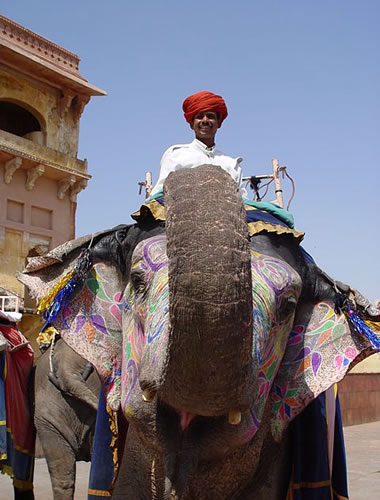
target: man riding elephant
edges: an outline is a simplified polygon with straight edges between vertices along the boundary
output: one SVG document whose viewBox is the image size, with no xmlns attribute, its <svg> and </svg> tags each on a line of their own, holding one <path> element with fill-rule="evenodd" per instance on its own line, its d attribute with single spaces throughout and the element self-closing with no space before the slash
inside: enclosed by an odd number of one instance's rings
<svg viewBox="0 0 380 500">
<path fill-rule="evenodd" d="M 242 196 L 247 196 L 247 192 L 242 182 L 242 170 L 240 165 L 242 161 L 241 157 L 233 158 L 226 155 L 216 148 L 215 143 L 215 136 L 228 114 L 227 108 L 224 99 L 220 96 L 207 91 L 201 91 L 186 98 L 183 103 L 183 109 L 185 118 L 194 132 L 195 138 L 190 144 L 174 145 L 167 149 L 161 160 L 159 178 L 151 193 L 153 197 L 162 191 L 165 179 L 169 174 L 182 168 L 193 168 L 205 164 L 220 166 L 223 169 L 230 174 L 238 186 Z"/>
</svg>

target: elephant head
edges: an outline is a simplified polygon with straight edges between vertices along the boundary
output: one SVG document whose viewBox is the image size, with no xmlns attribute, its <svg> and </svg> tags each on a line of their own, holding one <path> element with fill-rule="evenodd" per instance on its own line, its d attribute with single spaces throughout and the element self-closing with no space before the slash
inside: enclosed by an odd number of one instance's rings
<svg viewBox="0 0 380 500">
<path fill-rule="evenodd" d="M 122 229 L 126 235 L 116 237 L 121 246 L 109 247 L 109 236 L 96 239 L 93 254 L 103 261 L 94 265 L 82 289 L 56 321 L 56 327 L 71 346 L 95 365 L 109 394 L 108 401 L 116 409 L 120 400 L 122 408 L 133 429 L 131 433 L 144 449 L 137 458 L 148 471 L 154 466 L 158 477 L 162 477 L 162 496 L 211 498 L 197 493 L 197 477 L 208 478 L 204 463 L 215 463 L 225 491 L 214 498 L 228 498 L 240 489 L 239 482 L 248 481 L 257 466 L 263 441 L 269 431 L 278 441 L 289 422 L 313 399 L 343 377 L 356 360 L 373 352 L 371 344 L 352 329 L 345 315 L 335 308 L 341 293 L 337 285 L 312 264 L 306 263 L 296 243 L 287 236 L 260 235 L 249 241 L 242 201 L 230 176 L 217 167 L 205 166 L 171 173 L 165 185 L 167 227 L 144 230 L 142 225 Z M 21 278 L 36 292 L 41 281 L 46 282 L 46 269 L 33 268 Z M 239 468 L 239 479 L 226 473 L 231 456 L 251 466 Z M 71 251 L 72 256 L 74 264 L 79 254 Z"/>
</svg>

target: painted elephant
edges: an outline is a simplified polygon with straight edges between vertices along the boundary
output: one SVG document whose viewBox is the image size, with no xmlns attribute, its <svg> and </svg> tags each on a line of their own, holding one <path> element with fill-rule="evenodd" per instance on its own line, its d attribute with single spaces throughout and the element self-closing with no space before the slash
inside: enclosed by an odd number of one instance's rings
<svg viewBox="0 0 380 500">
<path fill-rule="evenodd" d="M 20 278 L 38 298 L 45 296 L 66 271 L 82 277 L 69 303 L 61 304 L 61 312 L 54 320 L 54 325 L 69 344 L 97 368 L 106 392 L 109 405 L 116 410 L 120 405 L 130 425 L 118 480 L 112 498 L 155 499 L 285 499 L 290 472 L 286 431 L 289 423 L 318 395 L 340 380 L 354 363 L 374 351 L 370 342 L 352 329 L 347 318 L 351 313 L 347 303 L 377 326 L 380 319 L 379 313 L 348 287 L 336 283 L 305 259 L 295 238 L 282 230 L 277 234 L 260 229 L 250 240 L 243 205 L 230 176 L 216 166 L 203 166 L 171 173 L 165 184 L 166 226 L 156 222 L 149 211 L 135 224 L 71 242 L 49 254 L 45 261 L 31 264 Z"/>
<path fill-rule="evenodd" d="M 91 365 L 74 351 L 63 340 L 58 339 L 54 346 L 53 354 L 51 357 L 51 346 L 41 357 L 36 364 L 34 387 L 35 402 L 34 421 L 47 463 L 50 475 L 55 500 L 69 500 L 74 499 L 76 465 L 76 461 L 90 461 L 100 386 L 100 381 L 96 372 Z M 50 357 L 52 365 L 52 371 L 50 367 Z"/>
</svg>

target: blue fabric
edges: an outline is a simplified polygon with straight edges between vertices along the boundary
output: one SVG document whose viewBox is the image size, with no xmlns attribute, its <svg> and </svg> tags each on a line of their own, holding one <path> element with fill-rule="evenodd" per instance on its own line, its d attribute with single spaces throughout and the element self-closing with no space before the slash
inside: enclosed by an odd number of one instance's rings
<svg viewBox="0 0 380 500">
<path fill-rule="evenodd" d="M 293 452 L 293 475 L 291 491 L 288 497 L 293 500 L 338 500 L 343 498 L 348 499 L 347 475 L 343 434 L 343 430 L 340 411 L 339 398 L 336 398 L 335 431 L 334 436 L 333 470 L 330 477 L 328 446 L 327 438 L 326 405 L 325 392 L 309 404 L 301 414 L 295 418 L 291 425 Z"/>
<path fill-rule="evenodd" d="M 300 245 L 299 247 L 302 255 L 303 255 L 304 259 L 304 261 L 308 264 L 315 264 L 315 261 L 311 255 Z"/>
<path fill-rule="evenodd" d="M 89 485 L 88 500 L 94 500 L 105 497 L 110 490 L 114 479 L 114 471 L 113 450 L 111 446 L 113 435 L 110 426 L 110 418 L 106 408 L 106 402 L 103 389 L 102 387 L 100 392 L 93 447 L 91 459 L 91 465 L 89 481 Z"/>
<path fill-rule="evenodd" d="M 243 198 L 244 204 L 254 207 L 258 210 L 266 212 L 273 215 L 277 219 L 283 222 L 288 227 L 292 229 L 294 228 L 294 218 L 292 214 L 288 211 L 281 207 L 273 203 L 269 202 L 257 202 L 250 200 L 247 198 Z"/>
<path fill-rule="evenodd" d="M 246 210 L 247 223 L 258 222 L 264 222 L 275 225 L 285 227 L 290 227 L 286 222 L 277 217 L 270 213 L 265 212 L 259 209 L 249 210 L 248 211 L 246 207 Z"/>
</svg>

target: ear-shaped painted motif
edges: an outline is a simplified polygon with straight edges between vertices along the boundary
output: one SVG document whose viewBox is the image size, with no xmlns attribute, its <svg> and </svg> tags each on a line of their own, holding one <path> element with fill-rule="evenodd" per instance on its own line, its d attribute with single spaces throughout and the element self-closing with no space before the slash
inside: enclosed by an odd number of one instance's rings
<svg viewBox="0 0 380 500">
<path fill-rule="evenodd" d="M 79 354 L 93 364 L 97 371 L 103 385 L 107 401 L 112 409 L 117 410 L 120 403 L 121 351 L 122 347 L 122 314 L 123 302 L 122 298 L 124 286 L 121 274 L 115 267 L 109 264 L 100 263 L 93 266 L 79 294 L 75 296 L 69 304 L 56 319 L 53 325 L 67 343 Z"/>
<path fill-rule="evenodd" d="M 272 432 L 275 439 L 280 439 L 283 431 L 291 420 L 295 418 L 308 404 L 320 394 L 342 379 L 360 355 L 369 355 L 374 352 L 368 340 L 363 336 L 358 334 L 350 325 L 344 314 L 336 314 L 335 305 L 330 301 L 324 301 L 315 304 L 310 302 L 302 305 L 297 313 L 292 330 L 290 334 L 284 356 L 271 390 L 272 418 L 271 417 Z"/>
<path fill-rule="evenodd" d="M 92 266 L 88 272 L 80 289 L 70 299 L 68 305 L 64 306 L 52 324 L 69 346 L 95 366 L 104 387 L 108 403 L 112 409 L 116 410 L 120 404 L 121 353 L 122 345 L 121 320 L 123 303 L 122 297 L 125 286 L 125 279 L 115 265 L 107 263 L 99 263 Z M 47 264 L 41 268 L 36 260 L 34 268 L 33 261 L 29 262 L 27 273 L 19 274 L 18 279 L 30 288 L 32 296 L 39 300 L 46 296 L 48 291 L 52 289 L 70 269 L 74 269 L 81 249 L 77 248 L 67 254 L 60 260 L 47 260 Z"/>
</svg>

